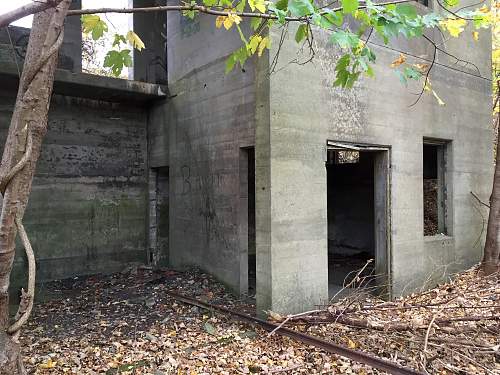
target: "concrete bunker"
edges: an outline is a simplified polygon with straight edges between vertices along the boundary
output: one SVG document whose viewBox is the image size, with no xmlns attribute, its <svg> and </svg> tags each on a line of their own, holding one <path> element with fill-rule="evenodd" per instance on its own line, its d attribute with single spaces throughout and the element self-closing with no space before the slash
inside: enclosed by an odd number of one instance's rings
<svg viewBox="0 0 500 375">
<path fill-rule="evenodd" d="M 389 148 L 382 146 L 355 144 L 328 141 L 327 178 L 328 254 L 328 272 L 329 298 L 341 297 L 352 288 L 361 287 L 368 292 L 388 293 L 388 266 L 389 238 L 388 227 L 389 175 Z M 371 258 L 371 261 L 359 275 L 358 280 L 356 276 Z M 341 290 L 348 285 L 345 291 Z"/>
</svg>

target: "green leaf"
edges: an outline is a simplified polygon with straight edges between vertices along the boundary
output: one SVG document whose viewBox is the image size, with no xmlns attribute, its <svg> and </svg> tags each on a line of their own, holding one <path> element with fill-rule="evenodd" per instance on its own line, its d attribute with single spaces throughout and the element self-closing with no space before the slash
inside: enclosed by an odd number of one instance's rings
<svg viewBox="0 0 500 375">
<path fill-rule="evenodd" d="M 243 12 L 245 8 L 246 4 L 246 0 L 240 0 L 236 6 L 235 5 L 235 9 L 239 12 Z"/>
<path fill-rule="evenodd" d="M 346 82 L 344 86 L 346 88 L 352 88 L 354 84 L 357 80 L 359 77 L 361 73 L 359 72 L 355 72 L 357 73 L 353 73 L 349 74 Z"/>
<path fill-rule="evenodd" d="M 182 15 L 192 20 L 194 19 L 198 12 L 199 11 L 193 10 L 183 10 L 182 13 Z"/>
<path fill-rule="evenodd" d="M 228 73 L 233 70 L 237 62 L 238 63 L 239 63 L 242 68 L 244 64 L 245 63 L 249 56 L 249 51 L 246 46 L 244 46 L 234 51 L 229 57 L 226 61 L 226 73 Z"/>
<path fill-rule="evenodd" d="M 421 78 L 422 76 L 422 74 L 414 68 L 412 67 L 405 67 L 404 69 L 404 73 L 407 78 L 410 79 L 417 80 Z"/>
<path fill-rule="evenodd" d="M 296 33 L 295 36 L 295 40 L 298 44 L 299 43 L 307 37 L 308 33 L 308 25 L 306 24 L 301 24 L 298 28 Z"/>
<path fill-rule="evenodd" d="M 212 7 L 216 5 L 217 5 L 218 1 L 219 0 L 203 0 L 203 5 L 207 6 L 208 7 Z"/>
<path fill-rule="evenodd" d="M 225 72 L 226 74 L 232 71 L 233 70 L 236 63 L 237 62 L 234 56 L 232 55 L 230 55 L 228 59 L 226 61 Z"/>
<path fill-rule="evenodd" d="M 286 20 L 285 18 L 286 16 L 286 12 L 282 10 L 278 9 L 272 9 L 270 8 L 275 14 L 277 16 L 279 24 L 285 24 Z"/>
<path fill-rule="evenodd" d="M 330 38 L 332 42 L 336 43 L 340 47 L 343 49 L 348 49 L 357 48 L 359 45 L 360 40 L 358 36 L 348 31 L 340 30 L 339 30 L 332 33 Z"/>
<path fill-rule="evenodd" d="M 81 16 L 83 32 L 87 34 L 90 33 L 92 36 L 93 40 L 97 40 L 103 36 L 104 32 L 108 32 L 108 27 L 106 22 L 102 21 L 98 15 L 91 14 Z"/>
<path fill-rule="evenodd" d="M 252 29 L 255 31 L 258 29 L 262 22 L 262 19 L 258 17 L 253 17 L 250 22 L 251 24 Z"/>
<path fill-rule="evenodd" d="M 322 16 L 325 18 L 330 22 L 336 26 L 340 27 L 343 23 L 343 15 L 340 11 L 336 11 L 336 12 L 329 9 L 324 11 L 327 12 Z"/>
<path fill-rule="evenodd" d="M 113 75 L 117 77 L 122 73 L 123 67 L 130 67 L 134 64 L 132 58 L 130 54 L 130 50 L 126 49 L 121 51 L 113 50 L 109 51 L 105 57 L 104 62 L 104 67 L 110 67 Z"/>
<path fill-rule="evenodd" d="M 344 14 L 348 14 L 350 13 L 352 14 L 358 9 L 359 5 L 359 0 L 341 0 L 342 7 Z"/>
<path fill-rule="evenodd" d="M 444 3 L 445 6 L 448 7 L 454 7 L 458 5 L 459 4 L 459 0 L 445 0 Z"/>
<path fill-rule="evenodd" d="M 414 19 L 418 16 L 417 11 L 415 6 L 408 4 L 398 4 L 395 9 L 395 13 L 408 18 L 409 19 Z"/>
<path fill-rule="evenodd" d="M 333 84 L 333 86 L 338 86 L 345 87 L 346 84 L 350 74 L 349 73 L 347 70 L 341 70 L 337 72 L 336 79 Z"/>
<path fill-rule="evenodd" d="M 424 26 L 429 28 L 434 27 L 438 25 L 440 20 L 442 20 L 442 18 L 439 14 L 433 13 L 427 13 L 429 14 L 425 14 L 422 18 L 422 22 L 424 25 Z"/>
<path fill-rule="evenodd" d="M 344 70 L 349 66 L 351 58 L 350 55 L 346 54 L 340 58 L 337 62 L 335 69 L 335 71 L 339 71 Z"/>
<path fill-rule="evenodd" d="M 278 0 L 274 5 L 275 8 L 281 10 L 286 10 L 288 7 L 288 0 Z"/>
<path fill-rule="evenodd" d="M 115 34 L 114 36 L 114 40 L 112 46 L 113 47 L 119 46 L 121 42 L 122 43 L 126 43 L 126 40 L 124 36 L 120 34 Z"/>
<path fill-rule="evenodd" d="M 397 69 L 396 74 L 398 77 L 400 81 L 403 85 L 407 85 L 407 79 L 403 72 L 402 73 L 399 69 L 398 71 Z"/>
<path fill-rule="evenodd" d="M 130 54 L 131 51 L 127 49 L 120 51 L 123 61 L 123 65 L 127 67 L 132 67 L 133 65 L 133 60 Z"/>
<path fill-rule="evenodd" d="M 336 27 L 334 26 L 341 26 L 342 24 L 342 20 L 343 18 L 341 13 L 340 13 L 333 12 L 329 14 L 325 14 L 315 13 L 313 14 L 312 19 L 313 23 L 318 26 L 325 29 L 331 29 Z"/>
<path fill-rule="evenodd" d="M 288 9 L 293 17 L 302 17 L 308 15 L 313 14 L 315 11 L 314 7 L 309 0 L 289 0 L 288 5 Z"/>
</svg>

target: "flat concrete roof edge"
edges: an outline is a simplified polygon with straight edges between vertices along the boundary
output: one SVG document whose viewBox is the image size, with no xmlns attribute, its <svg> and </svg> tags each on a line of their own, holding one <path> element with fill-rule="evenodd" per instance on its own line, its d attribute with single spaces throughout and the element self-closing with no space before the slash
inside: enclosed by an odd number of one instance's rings
<svg viewBox="0 0 500 375">
<path fill-rule="evenodd" d="M 166 86 L 162 85 L 117 78 L 95 75 L 84 73 L 75 73 L 65 70 L 59 69 L 56 71 L 53 94 L 114 102 L 131 102 L 144 103 L 160 99 L 166 99 L 168 90 Z M 18 83 L 18 72 L 15 64 L 8 64 L 2 63 L 0 70 L 0 78 L 2 88 L 17 89 Z"/>
</svg>

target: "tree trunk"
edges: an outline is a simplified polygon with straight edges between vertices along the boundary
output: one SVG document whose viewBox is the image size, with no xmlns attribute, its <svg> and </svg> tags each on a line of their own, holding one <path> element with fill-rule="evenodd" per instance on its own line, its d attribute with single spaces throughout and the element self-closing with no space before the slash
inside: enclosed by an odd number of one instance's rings
<svg viewBox="0 0 500 375">
<path fill-rule="evenodd" d="M 64 20 L 71 0 L 63 0 L 57 7 L 39 13 L 34 16 L 24 67 L 20 80 L 17 98 L 8 133 L 0 166 L 0 190 L 3 195 L 3 202 L 0 220 L 0 375 L 24 374 L 20 352 L 20 346 L 17 342 L 20 320 L 24 321 L 30 312 L 33 299 L 33 290 L 22 297 L 28 299 L 18 313 L 18 325 L 11 325 L 9 318 L 9 280 L 15 253 L 15 239 L 28 201 L 37 160 L 39 156 L 43 138 L 47 130 L 47 118 L 57 60 L 58 50 L 62 42 Z"/>
<path fill-rule="evenodd" d="M 486 275 L 491 274 L 500 270 L 500 148 L 500 115 L 498 115 L 497 124 L 498 128 L 497 133 L 496 160 L 495 170 L 492 193 L 490 199 L 490 207 L 484 252 L 481 268 Z M 500 90 L 500 82 L 497 83 Z"/>
</svg>

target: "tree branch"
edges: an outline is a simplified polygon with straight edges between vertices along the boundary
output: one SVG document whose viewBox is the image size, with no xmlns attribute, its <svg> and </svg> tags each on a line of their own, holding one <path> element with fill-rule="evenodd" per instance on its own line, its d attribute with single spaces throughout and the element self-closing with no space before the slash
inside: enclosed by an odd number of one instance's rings
<svg viewBox="0 0 500 375">
<path fill-rule="evenodd" d="M 62 0 L 45 0 L 47 1 L 38 0 L 26 5 L 20 7 L 4 14 L 0 15 L 0 27 L 8 26 L 11 23 L 26 16 L 40 12 L 52 7 L 55 7 Z"/>
<path fill-rule="evenodd" d="M 67 15 L 71 16 L 88 14 L 111 13 L 142 13 L 157 12 L 180 11 L 197 11 L 201 13 L 219 16 L 227 16 L 230 14 L 234 14 L 244 18 L 278 19 L 277 16 L 271 13 L 247 12 L 232 12 L 213 9 L 202 5 L 170 5 L 168 6 L 145 7 L 141 8 L 104 8 L 84 9 L 70 10 Z M 394 0 L 377 4 L 376 5 L 380 6 L 403 3 L 416 2 L 416 0 Z M 292 17 L 288 16 L 284 18 L 287 21 L 305 21 L 310 17 Z M 368 5 L 360 5 L 357 9 L 366 9 Z M 332 8 L 331 11 L 343 10 L 339 7 L 337 8 Z"/>
</svg>

